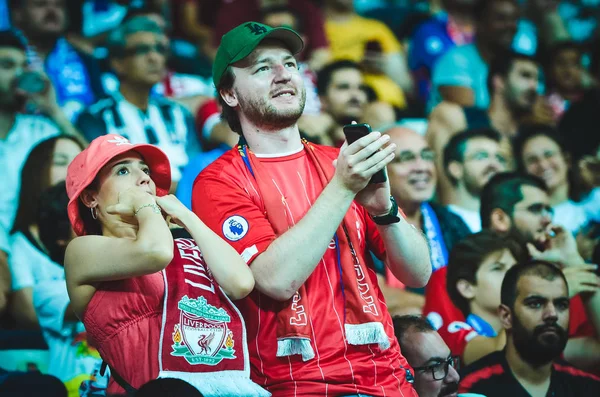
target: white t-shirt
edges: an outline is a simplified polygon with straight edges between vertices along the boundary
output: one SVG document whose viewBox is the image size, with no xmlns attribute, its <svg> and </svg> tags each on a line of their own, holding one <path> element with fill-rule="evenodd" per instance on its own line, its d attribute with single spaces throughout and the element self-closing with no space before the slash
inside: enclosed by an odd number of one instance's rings
<svg viewBox="0 0 600 397">
<path fill-rule="evenodd" d="M 46 254 L 42 252 L 30 242 L 26 236 L 20 232 L 16 232 L 10 236 L 10 248 L 11 254 L 9 258 L 9 266 L 12 278 L 12 287 L 13 291 L 28 287 L 33 287 L 37 284 L 43 281 L 64 279 L 64 269 L 51 260 Z"/>
<path fill-rule="evenodd" d="M 21 180 L 20 180 L 22 168 L 31 150 L 40 142 L 50 137 L 58 135 L 60 131 L 57 126 L 48 119 L 41 116 L 18 114 L 16 118 L 15 123 L 5 139 L 0 139 L 0 179 L 2 183 L 2 189 L 0 189 L 0 224 L 9 232 L 12 228 L 12 224 L 17 211 Z"/>
<path fill-rule="evenodd" d="M 83 381 L 86 389 L 92 389 L 97 392 L 106 389 L 109 380 L 98 375 L 102 360 L 97 350 L 89 345 L 86 336 L 86 332 L 82 322 L 64 322 L 64 315 L 70 301 L 67 291 L 65 279 L 43 280 L 33 287 L 33 302 L 44 337 L 49 347 L 49 365 L 48 374 L 56 377 L 65 383 L 70 396 L 79 396 L 79 390 Z M 58 264 L 52 263 L 58 268 L 63 269 Z"/>
<path fill-rule="evenodd" d="M 84 325 L 80 322 L 64 322 L 65 311 L 70 301 L 67 290 L 63 267 L 53 261 L 30 242 L 24 234 L 18 232 L 11 235 L 11 250 L 12 254 L 9 259 L 9 263 L 13 280 L 13 291 L 28 287 L 33 287 L 33 303 L 45 340 L 49 347 L 49 368 L 48 373 L 60 379 L 66 386 L 69 392 L 69 396 L 79 396 L 78 390 L 82 382 L 87 382 L 86 387 L 101 390 L 106 389 L 108 379 L 100 378 L 99 371 L 102 361 L 97 350 L 89 346 L 86 337 Z"/>
<path fill-rule="evenodd" d="M 467 209 L 454 205 L 448 205 L 447 208 L 452 212 L 462 218 L 462 219 L 470 229 L 472 233 L 477 233 L 482 230 L 480 213 L 479 212 Z"/>
<path fill-rule="evenodd" d="M 589 195 L 579 202 L 575 202 L 571 200 L 559 204 L 554 207 L 555 212 L 553 222 L 565 228 L 575 234 L 583 227 L 587 225 L 590 221 L 600 222 L 600 188 L 596 188 L 591 191 Z"/>
</svg>

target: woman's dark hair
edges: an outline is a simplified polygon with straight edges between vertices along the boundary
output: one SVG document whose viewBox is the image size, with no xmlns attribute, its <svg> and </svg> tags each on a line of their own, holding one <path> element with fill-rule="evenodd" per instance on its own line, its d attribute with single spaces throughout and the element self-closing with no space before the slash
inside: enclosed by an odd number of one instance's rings
<svg viewBox="0 0 600 397">
<path fill-rule="evenodd" d="M 40 240 L 48 252 L 50 258 L 56 263 L 64 266 L 64 257 L 67 244 L 71 238 L 71 225 L 69 220 L 67 208 L 69 200 L 66 189 L 66 183 L 63 181 L 47 189 L 41 194 L 37 218 L 37 222 L 39 229 L 39 236 Z"/>
<path fill-rule="evenodd" d="M 43 141 L 32 149 L 21 171 L 21 182 L 18 208 L 11 232 L 26 230 L 30 225 L 35 224 L 41 195 L 50 185 L 50 168 L 52 164 L 54 150 L 58 140 L 65 139 L 73 141 L 83 150 L 84 148 L 81 143 L 77 138 L 66 135 L 59 135 Z"/>
<path fill-rule="evenodd" d="M 539 136 L 543 136 L 555 142 L 560 149 L 562 155 L 566 162 L 570 162 L 570 154 L 563 149 L 566 148 L 565 141 L 556 129 L 550 126 L 542 124 L 529 124 L 523 126 L 519 129 L 519 133 L 513 141 L 513 151 L 518 170 L 523 173 L 526 173 L 526 168 L 523 159 L 523 151 L 526 144 L 532 139 Z M 578 201 L 581 199 L 582 193 L 576 172 L 576 168 L 569 165 L 567 173 L 567 182 L 569 186 L 569 197 L 571 200 Z"/>
</svg>

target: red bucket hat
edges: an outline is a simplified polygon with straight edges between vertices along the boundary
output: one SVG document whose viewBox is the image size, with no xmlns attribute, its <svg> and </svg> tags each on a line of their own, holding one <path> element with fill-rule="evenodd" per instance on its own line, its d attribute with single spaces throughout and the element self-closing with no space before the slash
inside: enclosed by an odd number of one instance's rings
<svg viewBox="0 0 600 397">
<path fill-rule="evenodd" d="M 128 151 L 135 151 L 140 154 L 150 169 L 151 176 L 156 186 L 157 196 L 163 196 L 169 193 L 171 182 L 171 170 L 168 158 L 160 149 L 155 146 L 147 144 L 133 144 L 123 137 L 115 134 L 109 134 L 94 139 L 86 149 L 76 156 L 68 167 L 66 182 L 67 193 L 69 198 L 68 215 L 74 231 L 78 236 L 86 235 L 85 225 L 79 211 L 79 198 L 81 194 L 94 180 L 101 169 L 113 158 Z"/>
</svg>

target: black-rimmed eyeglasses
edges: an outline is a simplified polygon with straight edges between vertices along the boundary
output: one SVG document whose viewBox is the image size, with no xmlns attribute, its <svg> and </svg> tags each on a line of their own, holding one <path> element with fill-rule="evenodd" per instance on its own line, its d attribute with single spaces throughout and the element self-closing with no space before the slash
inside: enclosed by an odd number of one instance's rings
<svg viewBox="0 0 600 397">
<path fill-rule="evenodd" d="M 419 371 L 426 372 L 430 371 L 432 375 L 434 380 L 441 380 L 445 379 L 448 374 L 450 365 L 458 371 L 460 361 L 458 356 L 450 356 L 445 361 L 430 365 L 426 366 L 418 367 L 413 367 L 414 371 Z"/>
</svg>

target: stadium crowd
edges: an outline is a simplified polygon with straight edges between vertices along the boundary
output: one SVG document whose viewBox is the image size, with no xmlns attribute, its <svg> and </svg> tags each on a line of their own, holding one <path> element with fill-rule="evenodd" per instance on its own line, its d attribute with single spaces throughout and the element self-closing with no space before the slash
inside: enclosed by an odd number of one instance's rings
<svg viewBox="0 0 600 397">
<path fill-rule="evenodd" d="M 0 269 L 0 396 L 426 396 L 600 397 L 600 0 L 0 0 Z M 345 126 L 367 124 L 374 132 L 351 138 Z"/>
</svg>

